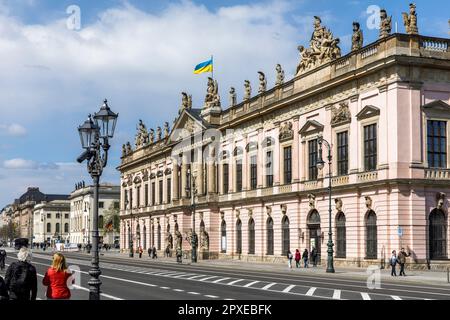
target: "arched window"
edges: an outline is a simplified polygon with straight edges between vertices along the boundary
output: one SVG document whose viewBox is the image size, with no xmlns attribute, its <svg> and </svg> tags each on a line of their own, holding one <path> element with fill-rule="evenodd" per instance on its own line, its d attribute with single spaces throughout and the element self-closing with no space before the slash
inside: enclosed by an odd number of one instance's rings
<svg viewBox="0 0 450 320">
<path fill-rule="evenodd" d="M 236 252 L 237 254 L 241 254 L 242 252 L 242 223 L 240 219 L 238 219 L 236 223 Z"/>
<path fill-rule="evenodd" d="M 282 220 L 282 255 L 286 255 L 287 253 L 290 249 L 290 237 L 289 220 L 287 216 L 283 216 L 285 217 Z"/>
<path fill-rule="evenodd" d="M 69 224 L 67 223 L 65 223 L 64 228 L 64 233 L 69 233 Z"/>
<path fill-rule="evenodd" d="M 367 215 L 366 220 L 366 259 L 377 259 L 377 217 L 374 211 L 370 210 Z"/>
<path fill-rule="evenodd" d="M 222 220 L 221 227 L 221 251 L 222 253 L 226 253 L 227 249 L 227 236 L 226 225 L 226 221 L 224 220 Z"/>
<path fill-rule="evenodd" d="M 255 223 L 253 218 L 252 217 L 249 221 L 248 226 L 248 254 L 255 254 Z"/>
<path fill-rule="evenodd" d="M 143 233 L 143 249 L 146 250 L 147 248 L 147 229 L 145 225 L 144 224 Z"/>
<path fill-rule="evenodd" d="M 274 237 L 273 220 L 270 216 L 267 220 L 266 224 L 267 234 L 267 245 L 266 243 L 267 249 L 267 255 L 274 255 Z"/>
<path fill-rule="evenodd" d="M 429 244 L 430 260 L 446 260 L 448 256 L 447 255 L 447 245 L 446 247 L 447 239 L 447 227 L 445 215 L 441 210 L 436 209 L 431 212 L 429 219 Z"/>
<path fill-rule="evenodd" d="M 103 215 L 99 215 L 98 220 L 98 227 L 99 229 L 103 229 L 104 227 L 104 219 Z"/>
<path fill-rule="evenodd" d="M 47 231 L 45 232 L 50 233 L 51 233 L 51 223 L 47 223 Z"/>
<path fill-rule="evenodd" d="M 161 250 L 161 226 L 162 225 L 158 224 L 157 235 L 157 250 Z"/>
<path fill-rule="evenodd" d="M 60 223 L 56 223 L 56 227 L 55 231 L 56 233 L 60 233 Z"/>
<path fill-rule="evenodd" d="M 336 218 L 336 257 L 339 258 L 346 258 L 346 220 L 345 215 L 343 212 L 339 212 Z"/>
</svg>

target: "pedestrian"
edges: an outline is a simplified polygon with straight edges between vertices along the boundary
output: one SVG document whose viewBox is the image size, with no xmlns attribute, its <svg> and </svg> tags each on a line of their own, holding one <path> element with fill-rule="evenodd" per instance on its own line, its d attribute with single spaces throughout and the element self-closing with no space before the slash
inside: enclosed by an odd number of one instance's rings
<svg viewBox="0 0 450 320">
<path fill-rule="evenodd" d="M 7 255 L 6 251 L 4 249 L 0 249 L 0 270 L 3 271 L 5 267 L 5 262 Z"/>
<path fill-rule="evenodd" d="M 7 300 L 9 300 L 9 296 L 8 291 L 4 280 L 0 275 L 0 301 Z"/>
<path fill-rule="evenodd" d="M 398 262 L 400 265 L 400 276 L 406 276 L 405 271 L 406 258 L 410 256 L 410 253 L 406 253 L 405 249 L 403 248 L 402 248 L 400 253 L 399 253 L 397 258 Z"/>
<path fill-rule="evenodd" d="M 292 262 L 293 256 L 290 250 L 288 250 L 287 255 L 288 261 L 288 265 L 289 269 L 292 269 Z"/>
<path fill-rule="evenodd" d="M 296 267 L 297 268 L 301 267 L 300 266 L 301 255 L 299 249 L 296 249 L 295 255 Z"/>
<path fill-rule="evenodd" d="M 309 256 L 308 251 L 309 250 L 305 249 L 302 256 L 304 263 L 304 268 L 308 268 L 308 258 Z"/>
<path fill-rule="evenodd" d="M 314 246 L 311 252 L 311 259 L 313 263 L 313 267 L 317 267 L 317 259 L 318 253 L 315 247 Z"/>
<path fill-rule="evenodd" d="M 67 266 L 65 257 L 60 253 L 55 253 L 53 257 L 53 261 L 51 267 L 47 271 L 42 282 L 44 286 L 47 286 L 47 291 L 46 295 L 48 300 L 68 300 L 71 298 L 71 294 L 70 290 L 67 285 L 69 280 L 72 276 L 72 274 Z M 72 279 L 71 283 L 74 284 L 74 279 Z"/>
<path fill-rule="evenodd" d="M 153 259 L 157 259 L 157 254 L 156 247 L 153 247 Z"/>
<path fill-rule="evenodd" d="M 23 301 L 36 300 L 37 290 L 37 273 L 35 267 L 31 263 L 31 254 L 27 247 L 23 247 L 19 250 L 18 257 L 18 261 L 11 264 L 6 271 L 5 282 L 11 300 L 19 300 Z"/>
<path fill-rule="evenodd" d="M 392 269 L 391 270 L 391 276 L 397 276 L 396 271 L 396 267 L 398 259 L 397 256 L 395 249 L 393 252 L 392 250 L 392 255 L 390 259 L 390 264 Z"/>
<path fill-rule="evenodd" d="M 149 246 L 148 251 L 149 258 L 152 258 L 152 253 L 153 251 L 151 247 L 150 248 Z"/>
<path fill-rule="evenodd" d="M 170 257 L 170 248 L 171 247 L 167 246 L 165 251 L 165 255 L 166 257 Z"/>
<path fill-rule="evenodd" d="M 177 261 L 178 263 L 182 263 L 182 252 L 181 248 L 177 248 L 176 251 Z"/>
<path fill-rule="evenodd" d="M 139 257 L 141 260 L 143 252 L 143 249 L 140 245 L 139 250 Z"/>
</svg>

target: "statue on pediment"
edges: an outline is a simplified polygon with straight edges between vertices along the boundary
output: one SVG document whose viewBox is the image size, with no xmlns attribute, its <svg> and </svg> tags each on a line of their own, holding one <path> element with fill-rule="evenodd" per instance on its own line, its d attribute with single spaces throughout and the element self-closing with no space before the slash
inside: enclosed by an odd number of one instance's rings
<svg viewBox="0 0 450 320">
<path fill-rule="evenodd" d="M 155 133 L 154 129 L 150 129 L 149 134 L 150 143 L 152 143 L 153 145 L 155 138 Z"/>
<path fill-rule="evenodd" d="M 267 82 L 265 74 L 263 72 L 260 71 L 258 72 L 259 76 L 259 88 L 258 93 L 260 94 L 265 92 L 267 88 Z"/>
<path fill-rule="evenodd" d="M 219 90 L 217 81 L 210 77 L 208 77 L 207 92 L 205 99 L 205 108 L 213 107 L 217 106 L 219 107 L 221 106 L 220 97 L 218 91 Z"/>
<path fill-rule="evenodd" d="M 294 135 L 292 122 L 289 121 L 289 122 L 284 123 L 280 130 L 279 140 L 282 142 L 288 140 L 293 139 Z"/>
<path fill-rule="evenodd" d="M 169 123 L 167 122 L 165 122 L 164 127 L 164 138 L 167 138 L 168 137 L 170 132 Z"/>
<path fill-rule="evenodd" d="M 245 80 L 244 83 L 244 96 L 243 100 L 246 101 L 250 99 L 251 98 L 251 94 L 252 90 L 251 85 L 249 80 Z"/>
<path fill-rule="evenodd" d="M 237 97 L 236 92 L 234 87 L 231 87 L 229 93 L 229 101 L 230 107 L 232 107 L 236 105 L 237 101 Z"/>
<path fill-rule="evenodd" d="M 276 73 L 277 73 L 275 86 L 283 85 L 285 77 L 285 73 L 280 64 L 277 64 L 276 69 Z"/>
<path fill-rule="evenodd" d="M 123 144 L 122 149 L 122 155 L 121 157 L 123 158 L 127 156 L 127 153 L 126 144 Z"/>
<path fill-rule="evenodd" d="M 147 129 L 145 125 L 142 120 L 139 120 L 139 123 L 137 128 L 137 132 L 135 140 L 135 144 L 136 148 L 139 148 L 148 144 L 148 134 Z"/>
<path fill-rule="evenodd" d="M 126 155 L 128 155 L 132 153 L 132 147 L 130 142 L 127 142 L 126 147 Z"/>
<path fill-rule="evenodd" d="M 161 127 L 158 127 L 156 133 L 157 137 L 157 141 L 160 141 L 162 138 L 162 131 Z"/>
<path fill-rule="evenodd" d="M 388 17 L 387 12 L 385 9 L 381 9 L 380 12 L 380 37 L 378 38 L 382 39 L 389 36 L 391 34 L 392 28 L 392 16 L 390 17 Z"/>
<path fill-rule="evenodd" d="M 182 101 L 179 113 L 180 114 L 185 110 L 190 110 L 192 107 L 192 95 L 188 95 L 187 93 L 183 92 L 182 93 Z"/>
<path fill-rule="evenodd" d="M 352 43 L 352 47 L 351 52 L 356 51 L 362 48 L 363 46 L 363 33 L 360 26 L 360 23 L 356 22 L 353 22 L 353 28 Z"/>
<path fill-rule="evenodd" d="M 409 16 L 408 13 L 402 13 L 403 19 L 407 34 L 414 35 L 416 35 L 420 33 L 418 31 L 417 20 L 416 5 L 412 2 L 409 6 Z"/>
<path fill-rule="evenodd" d="M 338 108 L 334 106 L 333 105 L 331 109 L 332 115 L 331 125 L 333 126 L 338 124 L 345 123 L 351 121 L 351 114 L 348 103 L 340 103 L 340 108 Z"/>
</svg>

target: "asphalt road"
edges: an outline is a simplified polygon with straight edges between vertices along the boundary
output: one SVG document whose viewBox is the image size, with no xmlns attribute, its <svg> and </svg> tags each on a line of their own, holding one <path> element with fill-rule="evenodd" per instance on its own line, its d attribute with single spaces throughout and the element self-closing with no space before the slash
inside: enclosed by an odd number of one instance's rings
<svg viewBox="0 0 450 320">
<path fill-rule="evenodd" d="M 450 286 L 446 285 L 441 286 L 424 284 L 392 283 L 384 281 L 380 289 L 372 290 L 367 289 L 367 280 L 360 280 L 350 277 L 334 277 L 330 275 L 283 273 L 246 269 L 241 268 L 237 269 L 217 266 L 181 265 L 145 259 L 141 261 L 123 259 L 119 257 L 101 256 L 102 277 L 102 299 L 107 300 L 264 300 L 330 300 L 450 300 Z M 83 254 L 73 253 L 65 253 L 70 266 L 78 266 L 80 270 L 80 281 L 79 286 L 72 290 L 72 300 L 84 300 L 88 298 L 88 284 L 90 264 L 90 257 Z M 33 263 L 37 269 L 40 282 L 51 261 L 51 253 L 34 252 L 33 257 Z M 45 299 L 45 287 L 40 284 L 38 298 Z M 8 257 L 7 264 L 11 263 L 12 259 Z"/>
</svg>

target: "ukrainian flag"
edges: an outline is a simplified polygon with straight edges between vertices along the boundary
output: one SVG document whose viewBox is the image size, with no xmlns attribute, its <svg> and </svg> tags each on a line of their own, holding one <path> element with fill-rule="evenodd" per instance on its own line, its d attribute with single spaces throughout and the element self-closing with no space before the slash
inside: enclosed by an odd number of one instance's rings
<svg viewBox="0 0 450 320">
<path fill-rule="evenodd" d="M 211 57 L 211 59 L 196 66 L 194 72 L 194 74 L 199 74 L 207 72 L 213 72 L 213 60 Z"/>
</svg>

